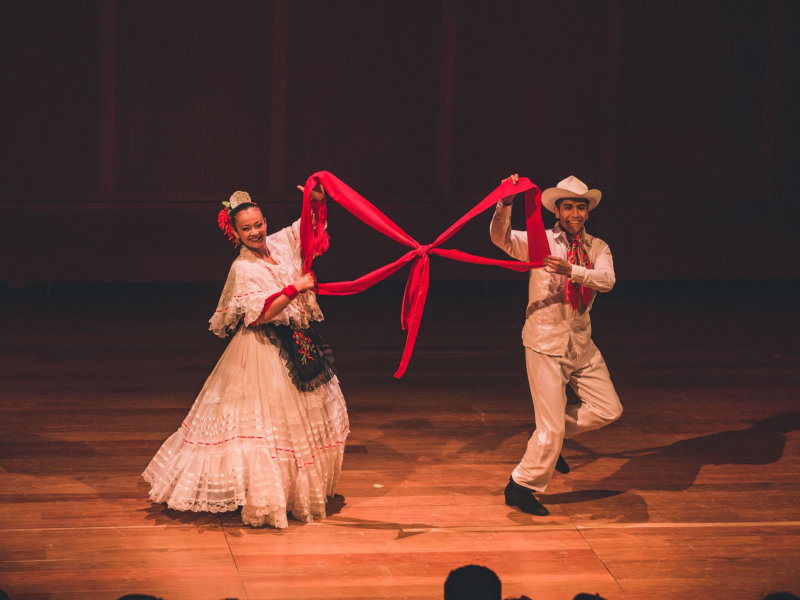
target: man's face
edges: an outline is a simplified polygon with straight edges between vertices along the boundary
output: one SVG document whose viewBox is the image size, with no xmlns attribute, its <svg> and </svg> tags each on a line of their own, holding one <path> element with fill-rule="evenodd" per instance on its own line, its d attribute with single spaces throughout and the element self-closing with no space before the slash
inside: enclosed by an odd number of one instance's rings
<svg viewBox="0 0 800 600">
<path fill-rule="evenodd" d="M 565 198 L 558 202 L 555 211 L 555 215 L 563 229 L 571 236 L 577 235 L 583 228 L 588 218 L 589 209 L 587 200 L 575 198 Z"/>
</svg>

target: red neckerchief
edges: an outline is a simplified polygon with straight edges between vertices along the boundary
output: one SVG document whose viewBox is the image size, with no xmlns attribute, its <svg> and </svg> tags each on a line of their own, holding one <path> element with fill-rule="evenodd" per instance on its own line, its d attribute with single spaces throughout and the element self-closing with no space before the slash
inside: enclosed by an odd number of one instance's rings
<svg viewBox="0 0 800 600">
<path fill-rule="evenodd" d="M 580 233 L 571 238 L 567 253 L 567 259 L 570 264 L 592 269 L 592 265 L 585 247 L 581 240 L 581 235 Z M 583 285 L 572 282 L 567 282 L 567 300 L 574 310 L 578 310 L 581 305 L 586 306 L 591 302 L 593 295 L 593 290 Z"/>
<path fill-rule="evenodd" d="M 306 182 L 301 217 L 301 249 L 305 270 L 310 271 L 312 261 L 328 249 L 329 243 L 325 228 L 326 212 L 326 200 L 312 201 L 310 191 L 320 183 L 328 196 L 368 225 L 398 242 L 413 249 L 396 261 L 353 281 L 318 284 L 314 291 L 324 295 L 347 295 L 361 292 L 392 274 L 408 263 L 413 263 L 404 296 L 401 317 L 401 326 L 408 331 L 406 345 L 396 377 L 401 377 L 409 363 L 419 328 L 429 286 L 429 253 L 468 263 L 499 266 L 521 272 L 543 267 L 543 259 L 551 253 L 541 215 L 541 190 L 527 178 L 519 178 L 517 186 L 509 180 L 502 184 L 443 233 L 431 244 L 421 245 L 399 227 L 376 207 L 329 172 L 323 171 L 313 174 Z M 529 262 L 497 260 L 473 255 L 454 249 L 446 249 L 438 247 L 460 230 L 468 221 L 496 204 L 503 198 L 517 193 L 525 193 L 525 199 Z"/>
</svg>

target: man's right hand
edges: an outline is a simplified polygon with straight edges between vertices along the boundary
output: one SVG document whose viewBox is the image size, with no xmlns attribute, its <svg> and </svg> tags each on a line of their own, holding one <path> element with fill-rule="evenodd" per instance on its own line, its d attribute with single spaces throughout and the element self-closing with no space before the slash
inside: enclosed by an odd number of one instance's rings
<svg viewBox="0 0 800 600">
<path fill-rule="evenodd" d="M 517 186 L 519 178 L 518 174 L 512 174 L 508 178 L 501 180 L 501 184 L 507 181 L 511 180 L 513 184 Z M 502 199 L 502 203 L 506 206 L 512 205 L 515 194 Z"/>
</svg>

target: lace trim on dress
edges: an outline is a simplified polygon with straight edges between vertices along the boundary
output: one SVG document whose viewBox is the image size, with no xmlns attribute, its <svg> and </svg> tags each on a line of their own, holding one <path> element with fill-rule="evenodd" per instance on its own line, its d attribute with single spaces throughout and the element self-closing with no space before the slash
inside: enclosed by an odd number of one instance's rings
<svg viewBox="0 0 800 600">
<path fill-rule="evenodd" d="M 245 444 L 230 455 L 227 462 L 222 458 L 211 459 L 213 463 L 225 467 L 216 472 L 208 471 L 206 465 L 210 459 L 209 453 L 187 453 L 181 449 L 168 451 L 165 457 L 163 447 L 142 475 L 151 486 L 149 497 L 155 503 L 163 503 L 173 510 L 216 513 L 234 511 L 242 506 L 242 518 L 245 523 L 254 526 L 270 525 L 281 528 L 286 527 L 287 509 L 296 520 L 309 522 L 325 516 L 324 496 L 332 496 L 341 463 L 344 439 L 338 443 L 321 449 L 304 465 L 299 465 L 293 460 L 272 457 L 271 467 L 257 461 L 265 449 L 262 445 Z M 313 464 L 317 456 L 320 463 L 313 472 L 307 474 L 303 467 Z M 165 445 L 173 446 L 181 441 L 180 436 L 169 439 Z M 283 482 L 283 489 L 274 487 L 275 477 Z M 312 495 L 309 485 L 322 494 Z M 243 457 L 246 462 L 239 462 L 237 456 Z"/>
<path fill-rule="evenodd" d="M 233 511 L 246 504 L 246 494 L 238 495 L 233 498 L 218 501 L 210 500 L 205 500 L 199 501 L 193 498 L 183 498 L 171 497 L 166 500 L 161 499 L 155 486 L 160 483 L 161 478 L 153 469 L 149 468 L 142 473 L 142 476 L 152 487 L 149 493 L 150 500 L 155 503 L 166 503 L 169 508 L 182 511 L 203 512 L 210 512 L 215 513 Z"/>
</svg>

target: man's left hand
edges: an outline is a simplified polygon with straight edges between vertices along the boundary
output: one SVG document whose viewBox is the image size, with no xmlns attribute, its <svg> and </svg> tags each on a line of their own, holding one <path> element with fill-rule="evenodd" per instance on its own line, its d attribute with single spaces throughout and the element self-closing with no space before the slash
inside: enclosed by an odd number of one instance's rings
<svg viewBox="0 0 800 600">
<path fill-rule="evenodd" d="M 562 275 L 571 276 L 572 272 L 572 264 L 557 256 L 549 255 L 544 259 L 545 271 L 551 273 Z"/>
<path fill-rule="evenodd" d="M 501 185 L 507 181 L 511 181 L 515 186 L 518 185 L 519 178 L 518 174 L 513 174 L 506 178 L 501 181 Z M 513 203 L 514 195 L 506 197 L 502 199 L 503 206 L 509 206 Z"/>
</svg>

